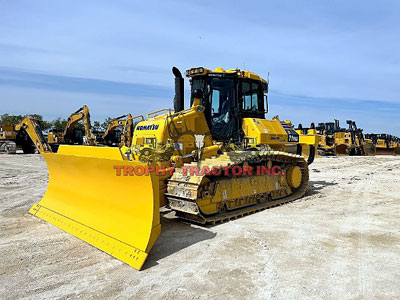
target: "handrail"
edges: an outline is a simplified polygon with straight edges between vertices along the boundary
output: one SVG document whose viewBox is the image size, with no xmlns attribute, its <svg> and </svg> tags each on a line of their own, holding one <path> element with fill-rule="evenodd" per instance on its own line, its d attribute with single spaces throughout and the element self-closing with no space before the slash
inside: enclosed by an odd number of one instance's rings
<svg viewBox="0 0 400 300">
<path fill-rule="evenodd" d="M 147 120 L 151 117 L 148 116 L 161 112 L 166 111 L 170 112 L 175 110 L 168 108 L 164 108 L 162 109 L 148 113 L 146 116 Z"/>
</svg>

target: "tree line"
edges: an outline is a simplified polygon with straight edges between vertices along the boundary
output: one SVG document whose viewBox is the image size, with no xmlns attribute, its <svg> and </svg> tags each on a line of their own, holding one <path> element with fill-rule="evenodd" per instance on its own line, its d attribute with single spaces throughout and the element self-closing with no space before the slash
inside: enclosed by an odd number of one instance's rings
<svg viewBox="0 0 400 300">
<path fill-rule="evenodd" d="M 30 114 L 29 116 L 39 121 L 41 124 L 43 130 L 55 129 L 60 130 L 64 130 L 67 124 L 67 120 L 63 118 L 59 117 L 54 120 L 50 121 L 44 120 L 42 115 L 38 114 Z M 5 114 L 0 115 L 0 124 L 10 124 L 15 125 L 19 123 L 26 115 L 11 115 L 7 113 L 3 113 Z M 107 128 L 108 124 L 113 118 L 109 117 L 102 122 L 98 121 L 94 121 L 92 127 L 93 131 L 103 131 Z M 83 125 L 80 121 L 75 127 L 83 129 Z"/>
</svg>

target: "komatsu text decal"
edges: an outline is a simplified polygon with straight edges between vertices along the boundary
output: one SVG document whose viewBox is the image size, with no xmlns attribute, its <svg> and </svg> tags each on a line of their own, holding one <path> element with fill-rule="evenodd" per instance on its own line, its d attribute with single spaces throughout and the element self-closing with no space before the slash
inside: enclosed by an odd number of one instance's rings
<svg viewBox="0 0 400 300">
<path fill-rule="evenodd" d="M 157 130 L 159 127 L 159 125 L 150 124 L 150 125 L 137 126 L 136 130 Z"/>
</svg>

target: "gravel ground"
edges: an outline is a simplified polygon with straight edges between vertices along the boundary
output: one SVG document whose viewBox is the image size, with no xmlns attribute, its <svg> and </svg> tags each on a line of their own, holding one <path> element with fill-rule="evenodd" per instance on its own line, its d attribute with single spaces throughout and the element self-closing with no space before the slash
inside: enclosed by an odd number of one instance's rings
<svg viewBox="0 0 400 300">
<path fill-rule="evenodd" d="M 143 270 L 138 271 L 51 225 L 26 213 L 31 205 L 40 200 L 46 189 L 48 178 L 46 164 L 40 155 L 0 155 L 0 299 L 104 298 L 161 299 L 234 299 L 238 298 L 273 299 L 400 299 L 400 156 L 318 158 L 310 167 L 310 183 L 306 197 L 297 201 L 212 227 L 202 227 L 181 223 L 169 213 L 162 218 L 162 233 L 150 254 Z"/>
</svg>

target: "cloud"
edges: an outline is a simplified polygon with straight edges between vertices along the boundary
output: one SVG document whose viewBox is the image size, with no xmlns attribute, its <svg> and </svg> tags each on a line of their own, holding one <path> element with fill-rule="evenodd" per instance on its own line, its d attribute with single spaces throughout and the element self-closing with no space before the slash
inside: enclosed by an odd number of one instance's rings
<svg viewBox="0 0 400 300">
<path fill-rule="evenodd" d="M 6 68 L 0 67 L 0 85 L 12 86 L 22 88 L 29 88 L 51 90 L 56 90 L 64 92 L 83 93 L 87 93 L 107 95 L 132 96 L 139 97 L 145 97 L 162 98 L 171 97 L 172 93 L 170 88 L 156 85 L 120 82 L 86 78 L 73 77 L 48 74 L 44 74 L 26 71 L 22 71 L 17 69 Z"/>
</svg>

